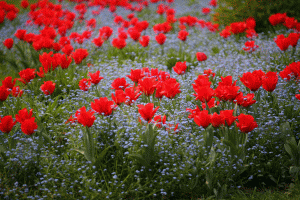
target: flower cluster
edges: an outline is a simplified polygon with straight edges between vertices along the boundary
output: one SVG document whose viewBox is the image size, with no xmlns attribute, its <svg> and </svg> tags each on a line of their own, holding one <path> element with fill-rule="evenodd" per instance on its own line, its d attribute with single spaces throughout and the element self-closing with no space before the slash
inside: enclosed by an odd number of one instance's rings
<svg viewBox="0 0 300 200">
<path fill-rule="evenodd" d="M 35 121 L 35 117 L 32 117 L 33 113 L 32 114 L 32 109 L 28 111 L 25 107 L 24 109 L 20 110 L 15 116 L 16 120 L 14 123 L 12 116 L 11 115 L 5 116 L 1 119 L 1 116 L 0 119 L 0 130 L 4 133 L 9 133 L 17 122 L 19 122 L 21 125 L 21 131 L 27 135 L 32 135 L 38 127 Z"/>
</svg>

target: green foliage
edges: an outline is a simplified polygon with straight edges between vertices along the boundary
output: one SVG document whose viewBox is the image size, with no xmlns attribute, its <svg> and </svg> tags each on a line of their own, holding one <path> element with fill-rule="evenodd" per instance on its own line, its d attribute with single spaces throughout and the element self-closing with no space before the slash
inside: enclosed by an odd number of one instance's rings
<svg viewBox="0 0 300 200">
<path fill-rule="evenodd" d="M 220 50 L 217 46 L 213 46 L 215 47 L 212 47 L 211 51 L 212 49 L 212 56 L 213 56 L 219 53 L 220 51 Z"/>
<path fill-rule="evenodd" d="M 173 70 L 173 68 L 177 62 L 183 62 L 185 61 L 191 64 L 187 64 L 187 70 L 185 71 L 189 72 L 192 66 L 194 67 L 198 65 L 196 60 L 196 56 L 192 57 L 191 53 L 183 51 L 185 50 L 183 48 L 182 50 L 182 45 L 180 42 L 180 49 L 179 51 L 175 49 L 169 49 L 166 57 L 165 64 L 170 72 L 174 71 Z"/>
<path fill-rule="evenodd" d="M 299 5 L 299 1 L 295 0 L 284 0 L 286 1 L 278 0 L 246 0 L 242 1 L 238 0 L 218 0 L 219 7 L 215 11 L 213 15 L 217 20 L 214 21 L 221 25 L 227 26 L 234 22 L 244 21 L 249 17 L 255 18 L 256 22 L 256 32 L 266 32 L 272 28 L 270 23 L 268 19 L 270 15 L 278 13 L 287 13 L 287 16 L 293 17 L 299 21 L 300 19 Z"/>
</svg>

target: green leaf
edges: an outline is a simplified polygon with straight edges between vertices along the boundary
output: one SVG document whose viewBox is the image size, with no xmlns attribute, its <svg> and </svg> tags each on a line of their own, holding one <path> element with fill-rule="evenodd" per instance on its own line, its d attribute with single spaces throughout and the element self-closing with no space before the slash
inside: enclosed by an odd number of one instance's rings
<svg viewBox="0 0 300 200">
<path fill-rule="evenodd" d="M 299 173 L 300 169 L 300 167 L 292 166 L 291 165 L 289 172 L 290 174 L 294 174 Z"/>
<path fill-rule="evenodd" d="M 0 153 L 5 153 L 6 150 L 7 152 L 7 148 L 5 149 L 3 145 L 0 145 Z"/>
<path fill-rule="evenodd" d="M 55 99 L 53 103 L 49 105 L 49 106 L 46 112 L 54 111 L 54 109 L 56 106 L 59 99 L 61 95 L 57 95 L 59 96 L 55 97 Z"/>
<path fill-rule="evenodd" d="M 214 149 L 212 145 L 209 157 L 209 161 L 211 165 L 215 162 L 216 156 L 215 150 Z"/>
<path fill-rule="evenodd" d="M 40 135 L 43 136 L 43 137 L 47 143 L 51 144 L 52 140 L 51 140 L 50 136 L 49 136 L 43 132 L 40 132 Z"/>
<path fill-rule="evenodd" d="M 277 183 L 277 180 L 270 174 L 268 175 L 271 180 L 275 183 Z"/>
<path fill-rule="evenodd" d="M 284 144 L 285 149 L 289 154 L 291 156 L 292 160 L 296 166 L 297 164 L 298 166 L 299 160 L 299 156 L 300 158 L 299 154 L 300 152 L 298 152 L 298 148 L 294 137 L 291 137 L 293 138 L 289 138 L 291 139 L 285 143 L 287 144 Z"/>
<path fill-rule="evenodd" d="M 212 126 L 210 126 L 206 129 L 205 133 L 206 135 L 205 140 L 207 150 L 209 148 L 207 147 L 212 147 L 214 132 L 213 134 L 213 130 Z"/>
<path fill-rule="evenodd" d="M 20 71 L 19 67 L 16 62 L 15 60 L 6 58 L 4 56 L 3 60 L 7 62 L 12 66 L 13 66 L 16 71 L 19 72 Z"/>
<path fill-rule="evenodd" d="M 7 157 L 4 151 L 2 153 L 2 150 L 0 150 L 0 153 L 4 160 L 5 163 L 9 158 L 8 155 Z M 2 146 L 3 145 L 0 145 L 0 149 Z"/>
<path fill-rule="evenodd" d="M 112 146 L 109 146 L 103 150 L 98 156 L 97 161 L 102 161 L 104 157 L 108 151 L 111 147 Z"/>
<path fill-rule="evenodd" d="M 24 61 L 25 60 L 27 59 L 25 55 L 24 50 L 19 46 L 21 45 L 17 44 L 15 46 L 20 53 L 20 55 Z"/>
<path fill-rule="evenodd" d="M 74 150 L 82 154 L 83 155 L 85 155 L 83 148 L 79 147 L 81 148 L 75 149 Z"/>
<path fill-rule="evenodd" d="M 21 60 L 20 61 L 23 65 L 25 70 L 25 68 L 30 68 L 30 64 L 29 66 L 28 62 Z"/>
</svg>

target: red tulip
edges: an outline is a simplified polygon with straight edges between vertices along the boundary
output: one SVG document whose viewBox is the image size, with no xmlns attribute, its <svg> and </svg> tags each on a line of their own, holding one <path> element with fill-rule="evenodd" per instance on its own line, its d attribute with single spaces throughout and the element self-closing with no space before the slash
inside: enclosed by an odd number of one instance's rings
<svg viewBox="0 0 300 200">
<path fill-rule="evenodd" d="M 261 78 L 261 80 L 264 75 L 265 77 L 265 73 L 261 70 L 256 70 L 252 72 L 252 74 Z"/>
<path fill-rule="evenodd" d="M 213 127 L 220 127 L 221 125 L 225 125 L 225 120 L 224 116 L 220 114 L 214 113 L 215 114 L 211 115 L 211 122 Z"/>
<path fill-rule="evenodd" d="M 163 45 L 164 44 L 167 37 L 162 33 L 158 34 L 155 38 L 158 44 Z"/>
<path fill-rule="evenodd" d="M 47 72 L 54 70 L 54 67 L 52 66 L 53 60 L 53 56 L 52 58 L 53 53 L 52 51 L 48 53 L 45 52 L 41 55 L 39 55 L 39 60 L 43 67 L 45 73 L 49 73 Z"/>
<path fill-rule="evenodd" d="M 18 29 L 15 34 L 15 35 L 18 39 L 23 40 L 25 35 L 27 31 L 28 30 Z"/>
<path fill-rule="evenodd" d="M 233 114 L 234 110 L 223 110 L 221 111 L 220 112 L 220 116 L 221 114 L 224 118 L 228 126 L 231 126 L 233 123 L 237 118 L 238 117 L 234 117 Z"/>
<path fill-rule="evenodd" d="M 131 69 L 131 71 L 130 75 L 127 75 L 127 77 L 131 79 L 133 82 L 138 83 L 139 81 L 140 80 L 145 76 L 141 69 L 137 69 L 135 70 Z"/>
<path fill-rule="evenodd" d="M 276 39 L 274 39 L 275 42 L 280 49 L 280 50 L 285 51 L 287 50 L 290 44 L 290 42 L 289 38 L 284 38 L 286 37 L 282 34 L 280 35 L 278 35 Z"/>
<path fill-rule="evenodd" d="M 173 68 L 174 71 L 179 75 L 183 75 L 185 73 L 187 66 L 186 65 L 186 61 L 184 62 L 177 62 Z"/>
<path fill-rule="evenodd" d="M 241 82 L 248 88 L 252 91 L 257 91 L 260 87 L 262 84 L 262 78 L 258 76 L 254 75 L 254 73 L 249 72 L 245 72 L 247 73 L 244 73 L 242 77 L 240 79 Z"/>
<path fill-rule="evenodd" d="M 246 48 L 243 48 L 243 50 L 250 53 L 256 50 L 259 46 L 257 45 L 255 45 L 255 41 L 249 41 L 245 42 L 245 44 Z"/>
<path fill-rule="evenodd" d="M 203 53 L 201 52 L 197 52 L 196 55 L 198 61 L 203 61 L 207 60 L 207 56 Z"/>
<path fill-rule="evenodd" d="M 71 44 L 66 44 L 61 50 L 62 52 L 69 56 L 69 54 L 70 56 L 72 52 L 74 48 L 73 48 Z"/>
<path fill-rule="evenodd" d="M 286 17 L 284 23 L 282 24 L 288 28 L 288 29 L 292 29 L 295 28 L 298 23 L 297 19 L 296 19 L 293 17 Z"/>
<path fill-rule="evenodd" d="M 186 30 L 181 30 L 180 32 L 179 30 L 178 37 L 179 39 L 183 41 L 186 41 L 187 37 L 189 34 Z"/>
<path fill-rule="evenodd" d="M 61 57 L 61 61 L 60 65 L 62 69 L 67 69 L 71 63 L 72 61 L 72 60 L 71 56 L 62 55 Z"/>
<path fill-rule="evenodd" d="M 206 108 L 206 104 L 207 103 L 208 107 L 211 108 L 216 106 L 219 105 L 219 101 L 215 102 L 215 98 L 211 98 L 211 100 L 207 102 L 205 103 L 203 101 L 202 104 L 202 109 L 205 110 Z"/>
<path fill-rule="evenodd" d="M 89 79 L 85 78 L 81 79 L 79 82 L 79 86 L 82 91 L 88 91 L 88 90 L 91 85 L 91 81 Z"/>
<path fill-rule="evenodd" d="M 80 64 L 84 58 L 85 59 L 89 54 L 88 51 L 85 49 L 76 49 L 75 52 L 72 53 L 72 56 L 76 64 Z"/>
<path fill-rule="evenodd" d="M 238 121 L 240 122 L 236 122 L 237 128 L 238 126 L 241 132 L 246 133 L 251 132 L 254 128 L 258 127 L 257 123 L 254 120 L 253 116 L 249 115 L 245 115 L 246 114 L 243 114 L 243 113 L 238 116 Z"/>
<path fill-rule="evenodd" d="M 25 9 L 29 6 L 29 4 L 28 0 L 22 0 L 21 3 L 21 7 Z"/>
<path fill-rule="evenodd" d="M 62 48 L 62 46 L 58 43 L 53 43 L 53 49 L 57 52 L 61 50 Z"/>
<path fill-rule="evenodd" d="M 102 97 L 98 99 L 94 99 L 94 102 L 91 102 L 91 106 L 93 110 L 95 110 L 98 114 L 102 115 L 107 116 L 111 115 L 116 106 L 115 106 L 113 101 L 110 101 L 106 98 L 108 97 Z"/>
<path fill-rule="evenodd" d="M 25 119 L 21 124 L 21 128 L 22 132 L 26 134 L 27 135 L 32 135 L 34 132 L 38 127 L 37 123 L 35 121 L 35 117 L 31 117 L 33 118 Z"/>
<path fill-rule="evenodd" d="M 144 120 L 148 121 L 148 123 L 151 121 L 156 112 L 159 108 L 159 107 L 160 106 L 156 107 L 153 111 L 154 105 L 153 103 L 149 103 L 145 105 L 137 105 L 139 109 L 138 110 Z"/>
<path fill-rule="evenodd" d="M 203 126 L 201 127 L 206 128 L 211 124 L 211 115 L 208 114 L 208 110 L 205 110 L 201 111 L 198 113 L 194 115 L 194 119 L 195 123 L 199 126 Z"/>
<path fill-rule="evenodd" d="M 187 108 L 186 107 L 186 111 L 190 112 L 191 113 L 188 117 L 189 119 L 190 117 L 190 119 L 195 117 L 195 116 L 201 112 L 201 111 L 197 105 L 195 109 Z"/>
<path fill-rule="evenodd" d="M 296 94 L 295 96 L 299 101 L 300 99 L 300 94 Z M 300 90 L 299 91 L 300 93 Z"/>
<path fill-rule="evenodd" d="M 170 99 L 172 99 L 178 94 L 182 92 L 178 89 L 180 89 L 180 84 L 175 80 L 177 79 L 171 78 L 163 82 L 162 91 L 159 93 L 165 96 Z"/>
<path fill-rule="evenodd" d="M 269 71 L 262 79 L 262 86 L 266 91 L 271 92 L 275 89 L 277 84 L 278 80 L 277 72 L 273 72 Z"/>
<path fill-rule="evenodd" d="M 286 13 L 282 13 L 282 14 L 280 13 L 276 13 L 278 14 L 274 14 L 269 17 L 269 22 L 274 26 L 278 24 L 282 23 L 286 22 L 285 21 L 286 16 L 287 18 Z"/>
<path fill-rule="evenodd" d="M 31 118 L 33 113 L 32 114 L 33 109 L 30 109 L 28 113 L 28 111 L 27 108 L 23 108 L 25 109 L 20 110 L 15 116 L 17 122 L 21 123 L 26 120 Z"/>
<path fill-rule="evenodd" d="M 210 82 L 208 77 L 203 75 L 198 75 L 197 79 L 194 81 L 196 84 L 192 84 L 194 88 L 194 91 L 196 87 L 206 87 L 204 86 L 210 87 L 211 83 L 212 82 Z"/>
<path fill-rule="evenodd" d="M 88 111 L 87 112 L 85 106 L 83 107 L 76 111 L 75 115 L 78 121 L 78 123 L 82 124 L 84 126 L 91 127 L 93 124 L 96 118 L 93 114 L 94 114 L 94 112 L 90 110 Z"/>
<path fill-rule="evenodd" d="M 116 78 L 111 85 L 112 87 L 111 89 L 119 90 L 119 89 L 123 90 L 127 87 L 131 85 L 129 83 L 128 85 L 125 78 Z"/>
<path fill-rule="evenodd" d="M 213 78 L 214 76 L 215 78 L 215 73 L 213 73 L 211 69 L 207 69 L 209 70 L 204 70 L 203 75 L 207 77 L 209 77 L 211 74 Z"/>
<path fill-rule="evenodd" d="M 300 34 L 298 33 L 290 33 L 287 38 L 288 38 L 289 42 L 289 43 L 292 47 L 296 47 L 299 39 Z"/>
<path fill-rule="evenodd" d="M 29 68 L 25 69 L 19 72 L 19 74 L 21 78 L 22 79 L 17 79 L 23 82 L 25 84 L 29 82 L 33 79 L 35 78 L 35 69 L 34 69 Z"/>
<path fill-rule="evenodd" d="M 101 47 L 104 41 L 103 41 L 101 37 L 97 37 L 99 38 L 94 38 L 93 41 L 93 43 L 96 45 L 94 46 Z"/>
<path fill-rule="evenodd" d="M 149 78 L 147 77 L 142 80 L 141 79 L 138 83 L 138 86 L 139 90 L 143 92 L 146 96 L 149 96 L 153 94 L 156 88 L 157 81 L 156 83 L 155 78 Z"/>
<path fill-rule="evenodd" d="M 209 14 L 211 10 L 209 9 L 211 8 L 202 8 L 202 13 L 205 15 Z"/>
<path fill-rule="evenodd" d="M 141 34 L 136 28 L 132 27 L 133 28 L 129 28 L 128 31 L 129 36 L 135 41 L 138 41 L 140 37 Z"/>
<path fill-rule="evenodd" d="M 256 22 L 254 18 L 253 17 L 249 17 L 246 21 L 246 25 L 247 29 L 251 29 L 254 30 L 256 26 Z"/>
<path fill-rule="evenodd" d="M 221 37 L 226 38 L 228 38 L 231 34 L 231 32 L 227 29 L 225 29 L 223 30 L 219 33 Z"/>
<path fill-rule="evenodd" d="M 93 18 L 87 21 L 86 22 L 86 26 L 94 28 L 96 27 L 96 23 L 97 21 Z"/>
<path fill-rule="evenodd" d="M 123 90 L 119 89 L 115 91 L 115 96 L 112 92 L 111 96 L 113 100 L 117 105 L 122 105 L 120 104 L 125 103 L 126 99 L 126 95 Z"/>
<path fill-rule="evenodd" d="M 217 97 L 221 100 L 226 101 L 231 101 L 235 99 L 238 94 L 238 89 L 239 91 L 240 87 L 236 86 L 236 82 L 235 80 L 232 84 L 232 76 L 228 76 L 224 78 L 222 76 L 221 78 L 222 82 L 219 82 L 218 86 L 215 90 L 215 93 Z"/>
<path fill-rule="evenodd" d="M 13 83 L 12 81 L 12 77 L 10 76 L 6 77 L 2 82 L 2 86 L 5 86 L 7 88 L 12 89 L 14 86 L 17 79 L 14 79 Z"/>
<path fill-rule="evenodd" d="M 195 89 L 196 94 L 193 95 L 196 96 L 196 100 L 199 100 L 204 103 L 207 102 L 209 102 L 215 94 L 214 90 L 211 88 L 207 86 L 204 86 L 200 87 L 194 87 L 194 91 Z"/>
<path fill-rule="evenodd" d="M 0 119 L 0 130 L 4 133 L 9 133 L 12 129 L 14 125 L 15 125 L 17 121 L 13 122 L 13 120 L 12 116 L 8 115 L 10 116 L 4 116 L 1 120 L 1 116 Z"/>
<path fill-rule="evenodd" d="M 104 26 L 106 27 L 101 27 L 103 28 L 99 29 L 99 33 L 100 37 L 104 38 L 102 39 L 104 40 L 108 40 L 111 35 L 112 35 L 113 31 L 113 29 L 107 26 Z"/>
<path fill-rule="evenodd" d="M 90 82 L 96 85 L 104 78 L 100 76 L 100 71 L 98 71 L 94 73 L 90 73 L 89 71 L 89 76 L 92 77 L 88 80 L 92 81 Z"/>
<path fill-rule="evenodd" d="M 246 37 L 250 39 L 253 39 L 258 36 L 258 35 L 254 29 L 247 29 L 246 32 Z"/>
<path fill-rule="evenodd" d="M 245 96 L 244 97 L 242 92 L 240 92 L 235 99 L 238 105 L 240 105 L 246 108 L 255 103 L 256 103 L 256 100 L 253 100 L 254 96 L 254 94 L 252 93 L 248 94 Z"/>
<path fill-rule="evenodd" d="M 162 126 L 162 124 L 166 124 L 166 115 L 164 115 L 162 119 L 161 115 L 156 115 L 155 117 L 154 115 L 153 121 L 155 122 L 152 122 L 157 124 L 155 125 L 159 128 L 163 127 Z"/>
<path fill-rule="evenodd" d="M 130 105 L 139 98 L 139 96 L 143 93 L 140 93 L 133 88 L 135 87 L 129 87 L 131 88 L 126 88 L 125 91 L 126 99 L 125 104 Z"/>
<path fill-rule="evenodd" d="M 246 30 L 246 23 L 244 22 L 233 22 L 235 23 L 231 23 L 230 26 L 231 29 L 230 29 L 233 34 L 237 34 L 242 33 Z"/>
<path fill-rule="evenodd" d="M 126 32 L 122 31 L 120 31 L 118 35 L 118 38 L 126 40 L 128 37 Z"/>
<path fill-rule="evenodd" d="M 294 62 L 287 66 L 286 67 L 284 70 L 279 73 L 279 74 L 283 80 L 284 79 L 286 78 L 289 81 L 291 77 L 295 77 L 293 78 L 298 79 L 300 78 L 300 62 L 298 61 L 299 62 Z"/>
<path fill-rule="evenodd" d="M 40 88 L 44 93 L 46 95 L 50 95 L 54 92 L 56 83 L 54 83 L 51 81 L 46 81 L 45 83 L 45 80 L 43 86 L 42 84 Z"/>
<path fill-rule="evenodd" d="M 216 98 L 217 96 L 220 100 L 227 101 L 231 101 L 235 99 L 238 94 L 238 90 L 241 88 L 237 86 L 218 86 L 215 90 Z"/>
<path fill-rule="evenodd" d="M 140 40 L 139 38 L 139 42 L 143 47 L 147 47 L 149 45 L 150 37 L 148 36 L 142 36 Z"/>
<path fill-rule="evenodd" d="M 126 47 L 127 44 L 125 40 L 121 38 L 114 38 L 112 41 L 112 45 L 117 48 L 120 49 L 124 49 L 122 48 Z"/>
<path fill-rule="evenodd" d="M 6 39 L 3 43 L 5 47 L 6 46 L 7 49 L 11 49 L 13 45 L 14 42 L 12 38 L 10 38 Z"/>
<path fill-rule="evenodd" d="M 217 1 L 215 0 L 211 0 L 209 4 L 210 5 L 214 7 L 218 6 L 217 5 Z"/>
<path fill-rule="evenodd" d="M 15 88 L 14 86 L 11 92 L 12 96 L 17 97 L 21 97 L 23 93 L 23 91 L 22 89 L 21 91 L 19 86 L 15 86 Z"/>
<path fill-rule="evenodd" d="M 5 11 L 2 9 L 0 11 L 0 24 L 3 23 L 6 15 Z"/>
</svg>

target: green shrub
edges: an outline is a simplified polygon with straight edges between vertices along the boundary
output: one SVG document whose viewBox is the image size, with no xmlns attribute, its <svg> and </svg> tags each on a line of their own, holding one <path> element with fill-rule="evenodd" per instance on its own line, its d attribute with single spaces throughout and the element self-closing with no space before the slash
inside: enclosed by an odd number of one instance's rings
<svg viewBox="0 0 300 200">
<path fill-rule="evenodd" d="M 298 9 L 299 1 L 297 0 L 247 0 L 239 1 L 241 0 L 219 0 L 218 2 L 219 6 L 212 15 L 214 19 L 215 23 L 222 25 L 227 26 L 234 22 L 245 21 L 249 17 L 254 17 L 256 21 L 256 32 L 266 32 L 271 29 L 271 25 L 268 19 L 270 15 L 278 13 L 286 13 L 288 17 L 293 17 L 299 21 L 300 19 L 300 13 Z"/>
</svg>

